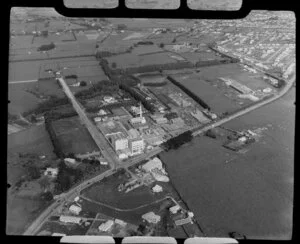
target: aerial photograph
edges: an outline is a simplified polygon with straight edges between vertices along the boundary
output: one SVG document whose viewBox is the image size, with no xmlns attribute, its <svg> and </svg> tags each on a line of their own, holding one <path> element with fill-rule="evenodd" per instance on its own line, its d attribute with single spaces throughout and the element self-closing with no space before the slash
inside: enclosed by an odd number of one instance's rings
<svg viewBox="0 0 300 244">
<path fill-rule="evenodd" d="M 202 237 L 231 237 L 237 239 L 257 239 L 290 240 L 293 232 L 295 104 L 295 13 L 288 11 L 253 10 L 243 19 L 195 19 L 109 18 L 65 17 L 52 8 L 12 7 L 10 25 L 8 92 L 7 161 L 7 202 L 6 235 L 50 236 L 90 235 L 120 237 L 135 236 L 167 236 L 177 238 Z M 104 7 L 112 8 L 116 1 L 108 0 Z M 89 7 L 96 1 L 80 1 Z M 148 1 L 154 9 L 157 1 Z M 230 9 L 239 5 L 241 1 L 232 1 L 236 4 Z"/>
</svg>

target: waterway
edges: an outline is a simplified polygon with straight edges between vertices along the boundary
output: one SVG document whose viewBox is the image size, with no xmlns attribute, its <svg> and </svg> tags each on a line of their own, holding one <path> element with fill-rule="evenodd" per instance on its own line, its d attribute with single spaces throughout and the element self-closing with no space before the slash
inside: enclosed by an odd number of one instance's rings
<svg viewBox="0 0 300 244">
<path fill-rule="evenodd" d="M 245 153 L 237 153 L 222 147 L 220 142 L 204 136 L 198 137 L 188 144 L 175 151 L 163 152 L 160 157 L 166 164 L 168 172 L 175 186 L 189 207 L 194 213 L 198 222 L 207 236 L 228 236 L 228 232 L 235 231 L 245 235 L 252 239 L 290 239 L 292 234 L 294 155 L 295 111 L 295 86 L 288 93 L 276 101 L 229 122 L 223 126 L 236 130 L 263 128 L 259 141 L 250 145 Z"/>
</svg>

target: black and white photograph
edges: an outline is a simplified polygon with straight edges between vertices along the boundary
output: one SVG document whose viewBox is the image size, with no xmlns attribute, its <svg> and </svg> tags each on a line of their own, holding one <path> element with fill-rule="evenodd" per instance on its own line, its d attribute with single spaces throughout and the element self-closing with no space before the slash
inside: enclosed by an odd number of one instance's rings
<svg viewBox="0 0 300 244">
<path fill-rule="evenodd" d="M 295 51 L 296 17 L 294 12 L 282 10 L 253 10 L 243 19 L 191 19 L 159 18 L 67 17 L 50 7 L 11 7 L 9 34 L 7 152 L 7 199 L 6 234 L 34 236 L 109 236 L 116 238 L 135 236 L 187 238 L 196 237 L 273 240 L 291 240 L 293 231 L 294 175 L 296 87 L 296 56 Z M 192 9 L 232 11 L 241 8 L 243 0 L 188 0 L 187 5 Z M 174 9 L 180 7 L 180 0 L 125 0 L 127 8 Z M 67 8 L 103 8 L 112 9 L 118 6 L 118 0 L 63 0 Z"/>
</svg>

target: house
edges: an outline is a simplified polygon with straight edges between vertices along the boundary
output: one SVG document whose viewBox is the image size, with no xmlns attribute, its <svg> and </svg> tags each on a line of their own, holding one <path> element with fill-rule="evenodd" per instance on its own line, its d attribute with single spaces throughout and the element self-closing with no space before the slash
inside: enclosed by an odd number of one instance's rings
<svg viewBox="0 0 300 244">
<path fill-rule="evenodd" d="M 114 221 L 112 220 L 108 220 L 104 223 L 103 223 L 98 227 L 99 231 L 104 232 L 106 232 L 110 230 L 114 223 Z"/>
<path fill-rule="evenodd" d="M 147 213 L 143 215 L 142 214 L 142 219 L 147 221 L 147 222 L 156 224 L 157 223 L 161 220 L 161 217 L 158 215 L 154 214 L 154 212 L 149 212 Z"/>
<path fill-rule="evenodd" d="M 72 158 L 66 158 L 64 159 L 65 163 L 74 164 L 76 163 L 76 160 Z"/>
<path fill-rule="evenodd" d="M 44 173 L 44 175 L 45 175 L 53 177 L 57 177 L 58 172 L 58 168 L 47 168 Z"/>
<path fill-rule="evenodd" d="M 179 205 L 176 205 L 174 206 L 169 209 L 172 214 L 175 214 L 181 209 Z"/>
<path fill-rule="evenodd" d="M 156 193 L 164 191 L 163 190 L 163 188 L 159 185 L 155 185 L 152 189 L 152 191 Z"/>
<path fill-rule="evenodd" d="M 82 211 L 82 208 L 77 205 L 74 204 L 69 207 L 69 211 L 74 214 L 77 215 Z"/>
</svg>

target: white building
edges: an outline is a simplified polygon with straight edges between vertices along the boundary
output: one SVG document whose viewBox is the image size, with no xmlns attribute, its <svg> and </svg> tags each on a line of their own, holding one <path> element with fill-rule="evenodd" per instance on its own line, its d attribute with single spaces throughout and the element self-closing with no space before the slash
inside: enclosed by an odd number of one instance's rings
<svg viewBox="0 0 300 244">
<path fill-rule="evenodd" d="M 118 133 L 110 134 L 106 135 L 113 146 L 115 150 L 115 151 L 127 149 L 128 147 L 128 140 L 124 135 L 122 132 L 116 132 Z"/>
<path fill-rule="evenodd" d="M 58 168 L 47 168 L 44 173 L 44 175 L 45 175 L 53 177 L 57 177 L 58 172 Z"/>
<path fill-rule="evenodd" d="M 178 205 L 176 205 L 174 206 L 169 209 L 172 214 L 176 214 L 180 209 L 180 206 Z"/>
<path fill-rule="evenodd" d="M 64 159 L 65 163 L 75 164 L 76 162 L 76 160 L 72 158 L 66 158 Z"/>
<path fill-rule="evenodd" d="M 159 215 L 154 214 L 154 212 L 149 212 L 147 213 L 143 215 L 142 214 L 142 219 L 143 219 L 150 223 L 154 223 L 155 224 L 159 222 L 161 218 Z"/>
<path fill-rule="evenodd" d="M 145 141 L 141 138 L 137 138 L 135 139 L 131 139 L 129 142 L 129 148 L 131 152 L 131 154 L 132 156 L 137 155 L 143 153 L 144 147 L 145 147 L 144 142 Z"/>
<path fill-rule="evenodd" d="M 82 208 L 77 205 L 72 205 L 69 207 L 69 211 L 74 214 L 79 215 L 79 214 L 82 210 Z"/>
<path fill-rule="evenodd" d="M 99 231 L 105 232 L 109 231 L 114 224 L 114 221 L 112 220 L 108 220 L 104 223 L 103 223 L 98 227 Z"/>
<path fill-rule="evenodd" d="M 62 215 L 63 216 L 60 216 L 59 220 L 62 222 L 67 223 L 71 223 L 80 224 L 81 220 L 81 218 L 77 217 L 70 216 L 66 216 Z"/>
<path fill-rule="evenodd" d="M 153 192 L 158 193 L 163 191 L 163 188 L 159 185 L 155 185 L 152 189 Z"/>
<path fill-rule="evenodd" d="M 111 103 L 115 102 L 115 99 L 113 97 L 109 96 L 106 96 L 102 99 L 107 103 Z"/>
</svg>

